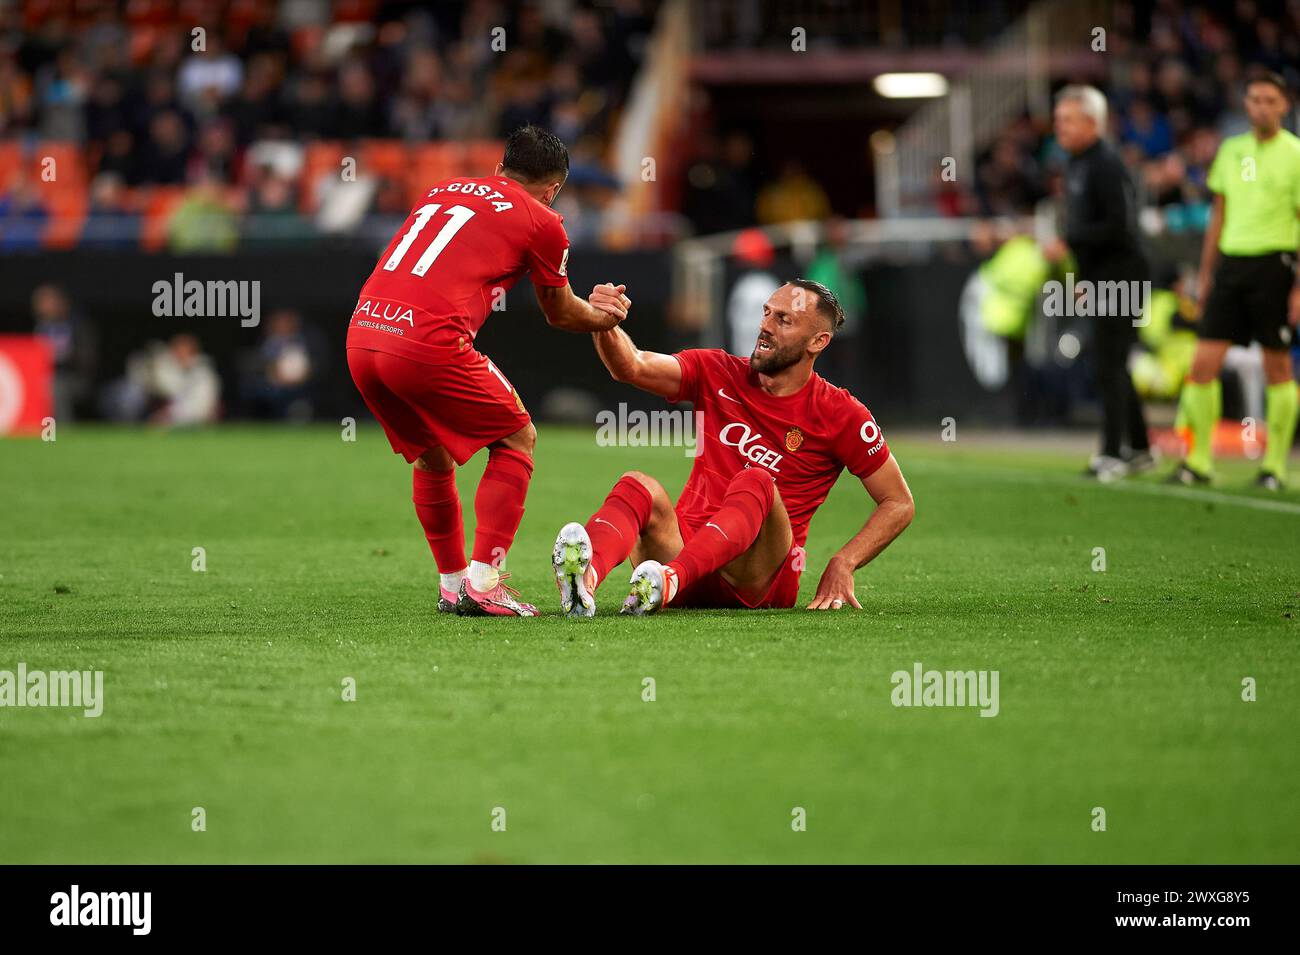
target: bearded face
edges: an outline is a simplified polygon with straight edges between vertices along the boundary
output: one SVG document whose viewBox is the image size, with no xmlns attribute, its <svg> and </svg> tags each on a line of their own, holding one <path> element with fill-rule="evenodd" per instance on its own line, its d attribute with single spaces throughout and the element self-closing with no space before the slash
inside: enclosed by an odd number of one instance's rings
<svg viewBox="0 0 1300 955">
<path fill-rule="evenodd" d="M 796 364 L 804 355 L 809 340 L 802 339 L 798 341 L 781 343 L 765 332 L 760 332 L 756 345 L 751 355 L 751 368 L 758 373 L 767 374 L 774 374 Z"/>
<path fill-rule="evenodd" d="M 776 375 L 805 361 L 812 362 L 813 352 L 819 352 L 826 344 L 817 340 L 824 336 L 829 340 L 828 320 L 820 313 L 817 295 L 795 285 L 788 283 L 774 291 L 763 307 L 763 316 L 755 346 L 750 357 L 750 370 L 763 375 Z"/>
</svg>

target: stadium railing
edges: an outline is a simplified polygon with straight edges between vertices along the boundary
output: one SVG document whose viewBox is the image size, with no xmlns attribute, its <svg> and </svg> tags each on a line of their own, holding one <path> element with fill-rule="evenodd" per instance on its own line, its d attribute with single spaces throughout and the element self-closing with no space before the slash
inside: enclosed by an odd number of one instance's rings
<svg viewBox="0 0 1300 955">
<path fill-rule="evenodd" d="M 873 138 L 877 202 L 883 216 L 900 216 L 913 211 L 931 195 L 933 180 L 944 158 L 952 158 L 958 179 L 974 176 L 975 158 L 1015 118 L 1025 113 L 1045 119 L 1051 114 L 1051 77 L 1056 74 L 1103 76 L 1109 65 L 1104 53 L 1093 53 L 1090 44 L 1094 30 L 1109 22 L 1110 0 L 1042 0 L 982 51 L 979 64 L 960 77 L 950 78 L 949 94 L 926 104 L 892 134 Z"/>
<path fill-rule="evenodd" d="M 847 244 L 864 254 L 864 259 L 886 258 L 897 261 L 930 261 L 941 247 L 972 242 L 979 230 L 991 227 L 1000 234 L 1026 233 L 1039 235 L 1045 227 L 1039 217 L 999 218 L 927 218 L 852 220 L 845 223 Z M 680 327 L 698 331 L 704 347 L 723 347 L 726 341 L 725 317 L 726 267 L 739 230 L 682 240 L 673 247 L 673 316 Z M 784 252 L 795 266 L 802 266 L 811 261 L 825 240 L 825 222 L 801 221 L 762 227 L 762 231 L 777 252 Z"/>
</svg>

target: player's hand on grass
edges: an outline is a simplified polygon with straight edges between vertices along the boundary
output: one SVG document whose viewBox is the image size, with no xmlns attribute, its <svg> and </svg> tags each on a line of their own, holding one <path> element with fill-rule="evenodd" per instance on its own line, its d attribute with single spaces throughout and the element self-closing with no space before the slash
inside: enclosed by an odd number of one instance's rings
<svg viewBox="0 0 1300 955">
<path fill-rule="evenodd" d="M 595 286 L 588 300 L 592 306 L 613 316 L 620 322 L 626 319 L 631 304 L 630 299 L 624 294 L 626 286 L 622 285 L 614 285 L 610 283 L 604 283 Z"/>
<path fill-rule="evenodd" d="M 848 604 L 857 609 L 862 609 L 855 595 L 853 569 L 847 562 L 838 557 L 832 557 L 819 582 L 816 594 L 806 609 L 813 610 L 839 610 Z"/>
</svg>

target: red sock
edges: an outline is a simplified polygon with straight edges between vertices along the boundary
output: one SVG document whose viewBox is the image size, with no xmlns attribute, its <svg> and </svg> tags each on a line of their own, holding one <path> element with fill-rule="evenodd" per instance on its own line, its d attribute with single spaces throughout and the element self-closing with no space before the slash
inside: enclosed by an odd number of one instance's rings
<svg viewBox="0 0 1300 955">
<path fill-rule="evenodd" d="M 461 507 L 456 485 L 454 469 L 443 471 L 421 470 L 413 469 L 413 500 L 417 516 L 422 526 L 440 573 L 453 573 L 463 570 L 467 565 Z"/>
<path fill-rule="evenodd" d="M 533 468 L 533 462 L 530 456 L 506 447 L 495 447 L 489 453 L 488 463 L 478 487 L 475 500 L 476 527 L 472 559 L 500 568 L 512 544 L 524 513 L 524 504 Z"/>
<path fill-rule="evenodd" d="M 593 549 L 591 565 L 595 573 L 597 586 L 611 570 L 628 558 L 643 529 L 649 521 L 653 500 L 650 491 L 636 479 L 624 476 L 615 485 L 601 506 L 585 524 Z"/>
<path fill-rule="evenodd" d="M 765 518 L 772 506 L 775 493 L 775 483 L 767 473 L 757 468 L 749 468 L 739 472 L 729 484 L 721 505 L 704 526 L 700 528 L 671 563 L 678 576 L 678 590 L 723 566 L 747 550 L 754 542 Z"/>
</svg>

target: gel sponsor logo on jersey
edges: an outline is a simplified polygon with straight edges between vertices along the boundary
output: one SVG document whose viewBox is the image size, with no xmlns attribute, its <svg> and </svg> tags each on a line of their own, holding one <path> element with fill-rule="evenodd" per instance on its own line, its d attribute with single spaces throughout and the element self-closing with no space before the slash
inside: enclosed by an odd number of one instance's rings
<svg viewBox="0 0 1300 955">
<path fill-rule="evenodd" d="M 505 195 L 486 184 L 453 182 L 444 187 L 435 187 L 429 190 L 426 199 L 442 192 L 457 193 L 468 196 L 475 196 L 488 199 L 492 204 L 496 212 L 504 212 L 514 207 L 510 201 L 505 201 Z"/>
<path fill-rule="evenodd" d="M 752 463 L 766 468 L 775 473 L 780 473 L 779 465 L 784 456 L 760 443 L 762 433 L 754 433 L 746 424 L 733 422 L 724 426 L 719 433 L 719 439 L 725 445 L 735 448 Z"/>
<path fill-rule="evenodd" d="M 884 445 L 883 437 L 879 428 L 872 419 L 867 419 L 863 424 L 860 430 L 860 436 L 865 444 L 874 445 L 868 449 L 868 456 L 876 455 Z"/>
<path fill-rule="evenodd" d="M 353 317 L 364 314 L 372 319 L 377 319 L 393 323 L 406 322 L 413 328 L 413 310 L 408 306 L 376 299 L 364 298 L 359 299 L 353 313 Z"/>
</svg>

